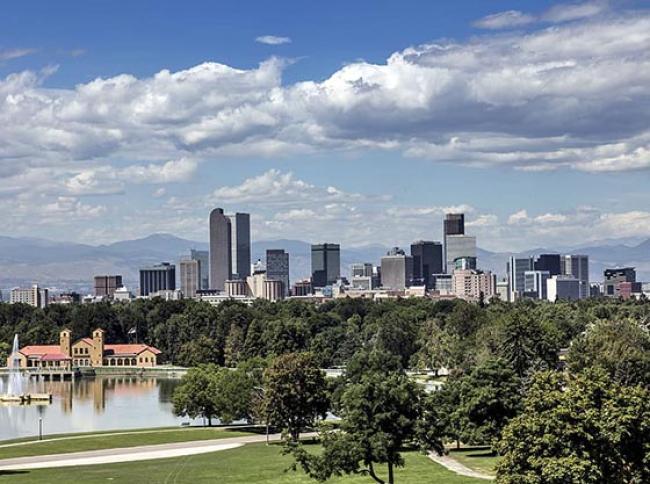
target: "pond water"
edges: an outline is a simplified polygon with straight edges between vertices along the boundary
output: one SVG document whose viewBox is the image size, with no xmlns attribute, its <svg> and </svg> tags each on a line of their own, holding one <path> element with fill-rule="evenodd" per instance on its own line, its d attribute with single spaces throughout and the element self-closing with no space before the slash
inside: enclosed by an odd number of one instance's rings
<svg viewBox="0 0 650 484">
<path fill-rule="evenodd" d="M 109 377 L 77 378 L 75 382 L 67 381 L 44 382 L 31 380 L 27 384 L 27 392 L 36 393 L 50 393 L 54 396 L 50 405 L 0 406 L 0 440 L 34 436 L 38 435 L 39 416 L 43 422 L 43 435 L 63 433 L 171 426 L 179 426 L 183 422 L 189 422 L 188 418 L 175 417 L 172 412 L 171 396 L 174 389 L 181 381 L 177 379 L 146 377 Z M 1 387 L 7 388 L 7 376 L 2 376 Z"/>
</svg>

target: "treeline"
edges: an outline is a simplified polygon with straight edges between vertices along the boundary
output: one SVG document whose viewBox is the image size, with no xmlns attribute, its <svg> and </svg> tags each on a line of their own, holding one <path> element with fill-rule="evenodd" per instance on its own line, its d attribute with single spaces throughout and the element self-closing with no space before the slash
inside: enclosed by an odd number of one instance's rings
<svg viewBox="0 0 650 484">
<path fill-rule="evenodd" d="M 163 352 L 162 361 L 187 366 L 210 363 L 233 367 L 251 358 L 269 358 L 288 353 L 311 352 L 320 367 L 343 367 L 357 351 L 370 345 L 397 356 L 404 368 L 443 368 L 469 370 L 494 357 L 506 360 L 518 376 L 523 377 L 531 370 L 549 369 L 557 367 L 559 351 L 596 322 L 631 320 L 641 322 L 650 320 L 650 303 L 645 301 L 590 300 L 552 303 L 525 301 L 515 304 L 496 302 L 483 307 L 459 300 L 435 302 L 423 299 L 407 299 L 376 302 L 359 299 L 339 299 L 318 306 L 300 301 L 273 302 L 257 301 L 251 307 L 232 301 L 216 307 L 191 300 L 171 301 L 153 299 L 124 304 L 52 305 L 43 310 L 20 304 L 0 304 L 0 341 L 5 352 L 15 333 L 19 334 L 21 345 L 57 343 L 59 331 L 65 327 L 72 330 L 74 339 L 88 336 L 98 326 L 107 331 L 107 341 L 121 343 L 136 340 L 155 346 Z"/>
</svg>

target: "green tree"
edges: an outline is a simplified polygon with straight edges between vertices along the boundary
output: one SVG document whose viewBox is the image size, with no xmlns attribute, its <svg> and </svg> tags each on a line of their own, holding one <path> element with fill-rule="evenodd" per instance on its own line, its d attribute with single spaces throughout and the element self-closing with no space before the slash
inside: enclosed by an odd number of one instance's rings
<svg viewBox="0 0 650 484">
<path fill-rule="evenodd" d="M 650 393 L 640 386 L 632 387 L 613 382 L 603 369 L 590 369 L 574 376 L 553 372 L 541 372 L 535 376 L 524 402 L 523 412 L 506 427 L 498 447 L 503 456 L 497 467 L 497 483 L 504 484 L 619 484 L 650 482 Z"/>
<path fill-rule="evenodd" d="M 586 331 L 584 335 L 575 339 L 568 354 L 568 364 L 570 371 L 577 372 L 592 366 L 600 367 L 607 371 L 611 378 L 622 384 L 631 385 L 637 384 L 650 385 L 650 336 L 647 330 L 643 328 L 634 320 L 627 319 L 619 321 L 605 321 L 597 323 Z"/>
<path fill-rule="evenodd" d="M 208 419 L 208 425 L 212 426 L 212 419 L 218 415 L 218 409 L 215 397 L 218 393 L 217 386 L 217 376 L 218 368 L 213 365 L 203 365 L 193 368 L 191 368 L 183 378 L 181 383 L 174 391 L 172 399 L 174 413 L 179 416 L 187 416 L 191 418 L 202 417 Z"/>
<path fill-rule="evenodd" d="M 307 427 L 313 426 L 318 417 L 324 418 L 329 406 L 326 391 L 327 387 L 324 374 L 315 364 L 313 356 L 308 353 L 289 353 L 276 358 L 264 373 L 266 413 L 270 424 L 285 430 L 293 441 L 297 441 L 302 430 Z"/>
<path fill-rule="evenodd" d="M 240 420 L 244 419 L 250 421 L 252 417 L 252 401 L 254 389 L 254 378 L 244 370 L 239 368 L 234 370 L 223 368 L 217 372 L 215 384 L 216 393 L 213 395 L 215 411 L 222 423 L 228 423 L 236 420 Z"/>
<path fill-rule="evenodd" d="M 461 438 L 465 443 L 480 444 L 485 444 L 499 438 L 504 427 L 518 412 L 521 402 L 521 382 L 514 372 L 501 360 L 492 360 L 487 361 L 462 378 L 460 385 L 460 400 L 457 412 L 459 416 L 461 431 Z"/>
<path fill-rule="evenodd" d="M 341 397 L 340 406 L 340 430 L 323 432 L 321 436 L 323 452 L 318 455 L 308 453 L 303 447 L 297 446 L 292 450 L 297 462 L 309 476 L 322 482 L 333 476 L 340 476 L 344 474 L 360 474 L 370 476 L 376 483 L 394 483 L 394 468 L 405 465 L 401 452 L 406 445 L 415 445 L 421 441 L 424 447 L 442 452 L 437 409 L 423 407 L 423 391 L 402 369 L 390 368 L 375 368 L 371 366 L 366 372 L 353 374 Z M 382 361 L 377 354 L 368 356 L 365 361 Z M 386 465 L 386 472 L 377 472 L 376 465 Z M 385 479 L 379 474 L 386 474 Z"/>
</svg>

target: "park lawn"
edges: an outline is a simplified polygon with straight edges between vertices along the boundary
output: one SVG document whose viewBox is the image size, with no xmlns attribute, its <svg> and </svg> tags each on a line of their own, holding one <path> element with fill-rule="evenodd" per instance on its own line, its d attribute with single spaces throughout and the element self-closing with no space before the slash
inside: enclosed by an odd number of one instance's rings
<svg viewBox="0 0 650 484">
<path fill-rule="evenodd" d="M 0 459 L 30 456 L 56 454 L 115 448 L 119 448 L 180 442 L 218 439 L 251 435 L 250 433 L 219 428 L 207 428 L 162 429 L 151 431 L 138 431 L 125 433 L 118 435 L 112 435 L 108 433 L 75 434 L 71 436 L 62 436 L 50 441 L 34 441 L 16 446 L 0 447 Z"/>
<path fill-rule="evenodd" d="M 0 472 L 0 482 L 4 479 L 13 484 L 66 484 L 71 482 L 84 484 L 107 483 L 163 483 L 188 484 L 201 483 L 242 484 L 255 483 L 274 484 L 278 483 L 297 484 L 316 483 L 301 472 L 286 471 L 292 461 L 291 456 L 282 456 L 280 445 L 248 444 L 242 447 L 213 453 L 175 458 L 118 464 L 23 471 Z M 397 484 L 478 484 L 486 481 L 459 476 L 432 462 L 427 456 L 414 452 L 405 453 L 406 467 L 396 471 L 395 480 Z M 372 479 L 362 476 L 335 478 L 329 484 L 373 484 Z M 376 471 L 382 476 L 385 472 L 385 466 L 379 466 Z"/>
<path fill-rule="evenodd" d="M 449 456 L 469 468 L 479 472 L 492 475 L 496 475 L 496 465 L 500 458 L 499 456 L 493 454 L 490 448 L 486 447 L 487 448 L 477 448 L 456 450 L 452 450 L 449 452 Z"/>
</svg>

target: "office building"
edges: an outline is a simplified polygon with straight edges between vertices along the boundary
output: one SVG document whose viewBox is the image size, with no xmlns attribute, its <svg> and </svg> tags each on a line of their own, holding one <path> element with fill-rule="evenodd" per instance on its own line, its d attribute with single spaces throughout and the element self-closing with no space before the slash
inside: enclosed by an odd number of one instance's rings
<svg viewBox="0 0 650 484">
<path fill-rule="evenodd" d="M 558 275 L 550 277 L 547 281 L 547 300 L 553 302 L 560 300 L 576 300 L 581 299 L 581 281 L 570 275 Z"/>
<path fill-rule="evenodd" d="M 210 289 L 224 290 L 225 281 L 231 279 L 232 269 L 231 248 L 232 244 L 231 227 L 231 219 L 225 215 L 223 209 L 217 208 L 210 213 L 209 222 L 209 227 L 210 247 L 209 254 L 210 260 L 209 264 L 210 284 Z"/>
<path fill-rule="evenodd" d="M 179 264 L 180 276 L 180 289 L 184 297 L 193 298 L 196 296 L 197 290 L 201 289 L 200 284 L 201 268 L 200 261 L 192 259 L 182 259 Z"/>
<path fill-rule="evenodd" d="M 247 290 L 247 295 L 250 297 L 272 301 L 284 299 L 284 283 L 280 280 L 274 280 L 268 279 L 266 271 L 259 271 L 261 272 L 256 272 L 246 278 Z"/>
<path fill-rule="evenodd" d="M 572 255 L 563 255 L 561 258 L 561 274 L 573 276 L 575 278 L 580 282 L 580 300 L 590 296 L 589 259 L 587 255 Z"/>
<path fill-rule="evenodd" d="M 140 296 L 147 296 L 160 291 L 172 291 L 176 289 L 176 278 L 175 265 L 165 262 L 164 263 L 142 268 L 140 270 Z"/>
<path fill-rule="evenodd" d="M 359 277 L 372 277 L 373 273 L 373 265 L 370 263 L 355 263 L 350 266 L 350 274 L 352 278 Z"/>
<path fill-rule="evenodd" d="M 231 272 L 228 278 L 235 279 L 244 279 L 250 275 L 251 261 L 250 215 L 246 213 L 236 213 L 233 215 L 227 215 L 230 221 L 231 233 Z"/>
<path fill-rule="evenodd" d="M 350 285 L 353 289 L 364 290 L 371 290 L 375 288 L 374 283 L 374 278 L 371 276 L 352 276 Z"/>
<path fill-rule="evenodd" d="M 549 271 L 535 270 L 524 272 L 524 297 L 532 299 L 543 300 L 547 300 L 547 280 L 551 277 Z"/>
<path fill-rule="evenodd" d="M 285 297 L 289 295 L 290 289 L 290 278 L 289 254 L 282 249 L 268 249 L 266 252 L 266 274 L 268 280 L 277 280 L 282 282 L 283 286 L 283 293 Z"/>
<path fill-rule="evenodd" d="M 411 244 L 411 255 L 413 258 L 413 276 L 415 284 L 422 285 L 429 289 L 433 287 L 431 278 L 433 274 L 443 273 L 443 248 L 441 243 L 430 241 L 417 241 Z"/>
<path fill-rule="evenodd" d="M 523 296 L 524 292 L 525 278 L 525 272 L 528 271 L 534 270 L 534 262 L 532 258 L 520 258 L 510 257 L 510 258 L 507 264 L 507 277 L 509 286 L 508 293 L 508 301 L 513 302 Z"/>
<path fill-rule="evenodd" d="M 535 259 L 534 264 L 534 270 L 539 271 L 547 271 L 551 277 L 552 276 L 563 274 L 561 262 L 562 257 L 558 254 L 541 254 Z"/>
<path fill-rule="evenodd" d="M 313 288 L 322 288 L 328 285 L 334 284 L 340 277 L 340 244 L 324 243 L 322 244 L 316 244 L 311 246 L 311 256 L 312 284 Z"/>
<path fill-rule="evenodd" d="M 608 297 L 623 297 L 628 296 L 634 292 L 641 292 L 641 284 L 636 282 L 636 273 L 635 268 L 631 267 L 622 267 L 624 268 L 606 269 L 604 272 L 604 280 L 603 287 L 604 295 Z M 628 288 L 627 283 L 631 283 Z"/>
<path fill-rule="evenodd" d="M 447 272 L 449 273 L 453 272 L 455 266 L 454 263 L 456 259 L 468 258 L 472 258 L 476 259 L 477 255 L 476 242 L 476 236 L 460 235 L 448 235 L 445 237 L 446 245 L 445 249 L 446 255 L 446 264 Z"/>
<path fill-rule="evenodd" d="M 210 278 L 209 271 L 209 251 L 203 250 L 199 250 L 191 249 L 190 254 L 190 259 L 197 261 L 199 264 L 199 290 L 206 290 L 210 288 L 210 284 L 209 282 Z"/>
<path fill-rule="evenodd" d="M 413 257 L 404 253 L 404 251 L 396 247 L 387 253 L 387 255 L 381 258 L 382 287 L 386 289 L 403 290 L 413 284 Z"/>
<path fill-rule="evenodd" d="M 477 270 L 477 257 L 462 257 L 454 260 L 454 270 Z"/>
<path fill-rule="evenodd" d="M 10 293 L 10 303 L 15 304 L 20 303 L 43 309 L 49 305 L 49 293 L 48 289 L 41 288 L 36 284 L 29 288 L 13 288 Z"/>
<path fill-rule="evenodd" d="M 100 297 L 113 298 L 115 291 L 123 286 L 122 279 L 122 275 L 102 275 L 94 277 L 94 297 Z"/>
<path fill-rule="evenodd" d="M 444 274 L 435 274 L 432 276 L 433 284 L 433 290 L 442 295 L 446 295 L 453 294 L 453 279 L 451 274 L 442 273 Z"/>
<path fill-rule="evenodd" d="M 464 218 L 464 214 L 460 213 L 456 214 L 450 213 L 445 215 L 445 219 L 443 221 L 443 270 L 440 272 L 451 273 L 454 267 L 446 265 L 448 260 L 454 261 L 453 257 L 450 259 L 447 254 L 447 247 L 448 243 L 447 238 L 448 236 L 461 235 L 465 235 Z"/>
<path fill-rule="evenodd" d="M 482 298 L 487 301 L 497 294 L 496 287 L 496 276 L 489 271 L 485 272 L 468 269 L 462 269 L 458 270 L 454 270 L 452 277 L 452 292 L 457 296 L 461 298 L 473 300 L 478 300 Z"/>
<path fill-rule="evenodd" d="M 313 292 L 313 288 L 311 280 L 307 279 L 306 280 L 298 281 L 294 283 L 292 288 L 291 295 L 295 297 L 302 297 L 311 295 Z"/>
<path fill-rule="evenodd" d="M 508 287 L 509 287 L 507 279 L 497 281 L 496 285 L 496 289 L 497 295 L 501 301 L 508 301 Z"/>
</svg>

